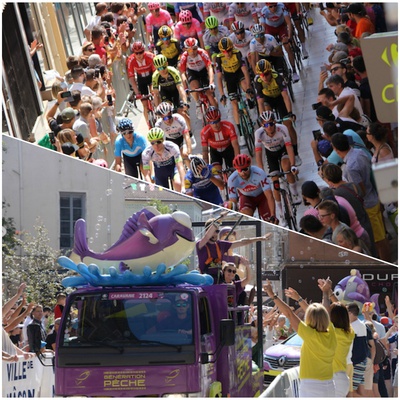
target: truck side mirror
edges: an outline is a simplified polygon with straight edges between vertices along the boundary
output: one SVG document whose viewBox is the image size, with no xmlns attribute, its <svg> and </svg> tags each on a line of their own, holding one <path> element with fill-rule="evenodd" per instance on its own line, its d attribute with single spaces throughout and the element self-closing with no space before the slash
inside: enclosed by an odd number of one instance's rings
<svg viewBox="0 0 400 400">
<path fill-rule="evenodd" d="M 225 346 L 232 346 L 235 342 L 235 325 L 233 320 L 231 319 L 224 319 L 220 321 L 220 340 L 222 345 Z"/>
</svg>

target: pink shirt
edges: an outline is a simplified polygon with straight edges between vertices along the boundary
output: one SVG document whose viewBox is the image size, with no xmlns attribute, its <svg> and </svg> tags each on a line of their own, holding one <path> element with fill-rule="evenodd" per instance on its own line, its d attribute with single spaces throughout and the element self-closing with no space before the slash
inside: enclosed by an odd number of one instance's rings
<svg viewBox="0 0 400 400">
<path fill-rule="evenodd" d="M 172 28 L 173 22 L 170 15 L 168 11 L 161 9 L 160 10 L 159 17 L 157 17 L 151 13 L 148 14 L 145 19 L 146 23 L 146 30 L 148 33 L 152 33 L 153 27 L 155 28 L 159 28 L 164 25 L 167 25 Z"/>
<path fill-rule="evenodd" d="M 197 38 L 197 39 L 203 36 L 202 30 L 201 27 L 200 22 L 193 18 L 192 19 L 192 23 L 190 27 L 188 28 L 187 26 L 182 24 L 182 22 L 178 22 L 175 27 L 174 30 L 174 36 L 177 40 L 181 41 L 186 39 L 190 37 Z"/>
</svg>

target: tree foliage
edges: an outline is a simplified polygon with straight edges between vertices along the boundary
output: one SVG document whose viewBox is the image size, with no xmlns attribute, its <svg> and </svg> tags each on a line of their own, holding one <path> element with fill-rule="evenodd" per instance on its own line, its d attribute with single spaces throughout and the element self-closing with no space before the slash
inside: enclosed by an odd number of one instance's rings
<svg viewBox="0 0 400 400">
<path fill-rule="evenodd" d="M 28 285 L 25 291 L 28 301 L 32 301 L 43 305 L 54 306 L 56 301 L 56 295 L 62 290 L 61 281 L 66 274 L 62 272 L 57 263 L 57 259 L 61 253 L 50 247 L 48 232 L 43 223 L 37 218 L 34 228 L 34 235 L 28 232 L 24 232 L 14 238 L 14 247 L 10 247 L 6 244 L 7 251 L 4 253 L 4 242 L 2 259 L 3 265 L 3 282 L 5 285 L 5 297 L 10 298 L 15 292 L 21 282 L 25 282 Z"/>
</svg>

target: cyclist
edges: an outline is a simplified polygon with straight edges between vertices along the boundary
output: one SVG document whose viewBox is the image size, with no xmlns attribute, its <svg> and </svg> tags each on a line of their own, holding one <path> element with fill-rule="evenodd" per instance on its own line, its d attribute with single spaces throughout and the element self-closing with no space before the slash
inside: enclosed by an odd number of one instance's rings
<svg viewBox="0 0 400 400">
<path fill-rule="evenodd" d="M 226 37 L 229 35 L 229 31 L 227 27 L 223 25 L 220 25 L 218 19 L 214 16 L 208 16 L 205 21 L 206 30 L 204 34 L 204 38 L 205 50 L 207 50 L 211 58 L 214 59 L 219 52 L 218 45 L 219 41 L 224 37 Z"/>
<path fill-rule="evenodd" d="M 269 111 L 264 111 L 260 116 L 263 126 L 255 131 L 255 142 L 256 160 L 258 167 L 263 169 L 263 163 L 262 150 L 264 146 L 270 175 L 277 171 L 290 171 L 287 177 L 294 204 L 300 204 L 301 200 L 298 191 L 294 175 L 298 173 L 298 169 L 295 163 L 295 157 L 289 134 L 287 128 L 282 124 L 276 124 L 273 112 Z M 274 195 L 276 203 L 276 209 L 280 219 L 284 223 L 283 213 L 279 188 L 279 177 L 275 176 L 272 179 L 274 186 Z"/>
<path fill-rule="evenodd" d="M 274 198 L 272 194 L 270 181 L 263 169 L 256 166 L 251 166 L 251 158 L 246 154 L 238 154 L 233 161 L 233 165 L 236 171 L 231 174 L 228 181 L 229 200 L 236 204 L 237 211 L 249 216 L 253 216 L 256 209 L 258 209 L 259 218 L 265 221 L 276 223 L 278 222 L 275 216 L 275 207 Z"/>
<path fill-rule="evenodd" d="M 210 152 L 211 164 L 218 164 L 222 166 L 224 160 L 226 168 L 231 168 L 232 166 L 233 158 L 240 153 L 238 141 L 234 125 L 228 121 L 221 121 L 221 114 L 220 110 L 212 106 L 207 109 L 206 118 L 209 124 L 202 129 L 201 133 L 202 155 L 206 163 L 209 163 L 209 154 Z"/>
<path fill-rule="evenodd" d="M 297 31 L 299 40 L 300 40 L 302 49 L 303 59 L 307 59 L 309 56 L 308 52 L 306 48 L 305 39 L 305 33 L 301 23 L 301 21 L 303 17 L 301 10 L 301 4 L 299 3 L 290 3 L 285 2 L 284 4 L 288 12 L 290 13 L 292 21 L 293 21 Z"/>
<path fill-rule="evenodd" d="M 206 18 L 210 16 L 216 17 L 220 25 L 224 25 L 225 26 L 229 29 L 229 24 L 228 7 L 227 3 L 219 3 L 205 2 L 204 5 L 204 17 Z"/>
<path fill-rule="evenodd" d="M 222 38 L 218 45 L 220 52 L 216 58 L 216 67 L 217 81 L 219 92 L 221 95 L 220 101 L 225 107 L 227 98 L 224 93 L 223 79 L 225 80 L 228 94 L 232 105 L 234 119 L 240 133 L 240 127 L 237 92 L 240 87 L 246 92 L 246 96 L 249 100 L 249 107 L 253 108 L 254 105 L 251 99 L 254 95 L 250 85 L 250 77 L 243 58 L 240 51 L 234 48 L 232 40 L 228 38 Z"/>
<path fill-rule="evenodd" d="M 273 36 L 279 36 L 279 38 L 286 50 L 293 73 L 293 82 L 297 82 L 300 78 L 296 71 L 294 55 L 289 43 L 292 37 L 292 31 L 293 29 L 288 12 L 285 9 L 283 3 L 266 3 L 266 6 L 262 8 L 261 12 L 262 16 L 260 22 L 264 24 L 266 33 L 267 33 Z"/>
<path fill-rule="evenodd" d="M 277 69 L 283 69 L 283 65 L 284 61 L 282 58 L 284 56 L 283 52 L 282 47 L 276 40 L 272 35 L 265 34 L 265 29 L 263 25 L 259 24 L 255 24 L 251 29 L 251 32 L 254 37 L 250 43 L 250 57 L 251 67 L 256 75 L 255 67 L 257 63 L 260 59 L 267 59 L 274 63 Z"/>
<path fill-rule="evenodd" d="M 178 192 L 182 192 L 182 186 L 184 179 L 185 173 L 179 148 L 176 144 L 170 141 L 164 141 L 164 133 L 162 129 L 156 127 L 149 130 L 147 137 L 150 144 L 142 153 L 143 172 L 145 180 L 150 183 L 152 182 L 150 174 L 151 164 L 152 163 L 154 167 L 154 171 L 155 183 L 166 188 L 170 188 L 169 181 L 174 190 Z"/>
<path fill-rule="evenodd" d="M 147 5 L 150 12 L 145 18 L 146 34 L 147 42 L 149 43 L 149 47 L 153 47 L 157 43 L 159 39 L 158 35 L 158 31 L 161 26 L 166 25 L 172 27 L 173 23 L 172 19 L 169 13 L 165 10 L 160 8 L 160 3 L 156 2 L 149 2 Z"/>
<path fill-rule="evenodd" d="M 250 54 L 250 42 L 254 39 L 253 34 L 249 30 L 245 29 L 244 23 L 240 21 L 236 21 L 232 23 L 231 28 L 232 32 L 229 36 L 233 43 L 234 47 L 240 50 L 243 59 L 245 59 L 247 63 L 247 67 L 251 65 Z"/>
<path fill-rule="evenodd" d="M 129 80 L 134 92 L 140 98 L 141 94 L 145 96 L 149 94 L 149 86 L 151 86 L 152 80 L 152 75 L 155 70 L 153 62 L 154 54 L 148 51 L 145 51 L 145 47 L 143 43 L 139 41 L 133 42 L 132 48 L 133 54 L 130 55 L 127 60 L 127 68 Z M 144 115 L 147 123 L 149 126 L 147 100 L 141 100 L 142 102 Z M 136 73 L 136 79 L 134 78 Z"/>
<path fill-rule="evenodd" d="M 224 189 L 224 183 L 216 167 L 206 163 L 202 158 L 193 155 L 190 159 L 190 167 L 185 176 L 185 186 L 186 194 L 194 197 L 220 206 L 223 202 L 220 191 Z"/>
<path fill-rule="evenodd" d="M 115 171 L 121 172 L 122 157 L 123 157 L 125 174 L 137 178 L 139 177 L 138 168 L 142 169 L 141 155 L 147 145 L 145 137 L 135 132 L 133 122 L 127 118 L 122 118 L 119 122 L 117 127 L 119 134 L 115 141 L 114 155 L 115 157 Z"/>
<path fill-rule="evenodd" d="M 167 59 L 169 67 L 170 66 L 177 68 L 178 63 L 182 50 L 179 43 L 177 39 L 172 38 L 173 33 L 171 27 L 164 25 L 158 30 L 159 40 L 156 45 L 156 54 L 163 54 Z"/>
<path fill-rule="evenodd" d="M 200 23 L 198 20 L 192 17 L 192 13 L 188 10 L 180 11 L 179 18 L 179 22 L 175 25 L 174 32 L 174 36 L 180 43 L 182 47 L 184 42 L 187 38 L 192 37 L 198 39 L 201 48 L 204 48 L 203 34 Z"/>
<path fill-rule="evenodd" d="M 206 50 L 198 48 L 198 41 L 193 38 L 187 38 L 184 43 L 185 50 L 181 58 L 179 66 L 182 75 L 182 79 L 186 79 L 189 84 L 190 89 L 196 89 L 200 87 L 205 87 L 209 86 L 213 89 L 214 85 L 214 74 L 211 61 Z M 198 119 L 202 119 L 201 104 L 199 101 L 199 93 L 195 92 L 190 93 L 196 102 L 196 114 Z M 218 107 L 218 104 L 211 89 L 208 89 L 205 93 L 211 105 Z"/>
<path fill-rule="evenodd" d="M 165 139 L 173 142 L 179 147 L 182 158 L 185 164 L 189 167 L 189 161 L 188 156 L 192 151 L 192 147 L 188 129 L 185 119 L 179 113 L 173 113 L 173 105 L 168 102 L 163 102 L 157 107 L 156 112 L 160 117 L 156 122 L 154 126 L 163 130 L 165 134 Z"/>
<path fill-rule="evenodd" d="M 253 3 L 238 3 L 232 2 L 229 7 L 228 13 L 230 25 L 235 22 L 242 22 L 245 29 L 249 29 L 252 25 L 259 23 L 258 18 L 257 11 Z"/>
<path fill-rule="evenodd" d="M 152 79 L 152 83 L 155 105 L 158 106 L 161 102 L 170 101 L 174 106 L 178 113 L 184 117 L 190 132 L 191 127 L 189 117 L 186 111 L 188 107 L 187 97 L 184 89 L 179 71 L 176 68 L 168 66 L 167 58 L 164 55 L 160 54 L 154 57 L 153 62 L 157 70 L 153 74 Z"/>
<path fill-rule="evenodd" d="M 288 129 L 296 160 L 296 165 L 300 166 L 302 162 L 300 157 L 298 154 L 297 137 L 297 133 L 293 125 L 292 119 L 295 119 L 295 115 L 292 112 L 292 105 L 284 81 L 272 68 L 271 64 L 267 60 L 261 59 L 256 65 L 256 72 L 255 83 L 256 95 L 259 112 L 260 115 L 265 111 L 275 109 L 278 113 L 284 124 Z"/>
<path fill-rule="evenodd" d="M 179 2 L 177 3 L 172 3 L 174 4 L 174 8 L 176 19 L 179 20 L 180 13 L 183 11 L 188 10 L 191 12 L 193 18 L 194 18 L 202 24 L 203 24 L 203 20 L 202 16 L 203 10 L 203 3 L 184 3 Z"/>
</svg>

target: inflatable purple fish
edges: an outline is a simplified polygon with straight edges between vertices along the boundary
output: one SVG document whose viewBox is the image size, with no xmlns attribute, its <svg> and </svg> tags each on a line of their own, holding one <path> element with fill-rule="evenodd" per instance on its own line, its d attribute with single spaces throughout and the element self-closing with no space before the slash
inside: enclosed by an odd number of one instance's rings
<svg viewBox="0 0 400 400">
<path fill-rule="evenodd" d="M 148 266 L 155 268 L 163 262 L 167 267 L 176 265 L 191 254 L 195 245 L 195 238 L 193 233 L 191 220 L 188 214 L 178 211 L 171 214 L 161 214 L 153 207 L 147 207 L 132 215 L 126 222 L 120 237 L 109 249 L 101 253 L 95 253 L 89 249 L 86 237 L 86 221 L 82 219 L 77 220 L 75 224 L 74 241 L 74 253 L 78 255 L 82 263 L 89 264 L 95 263 L 101 268 L 123 265 L 125 269 L 135 272 L 142 272 L 143 267 Z"/>
</svg>

